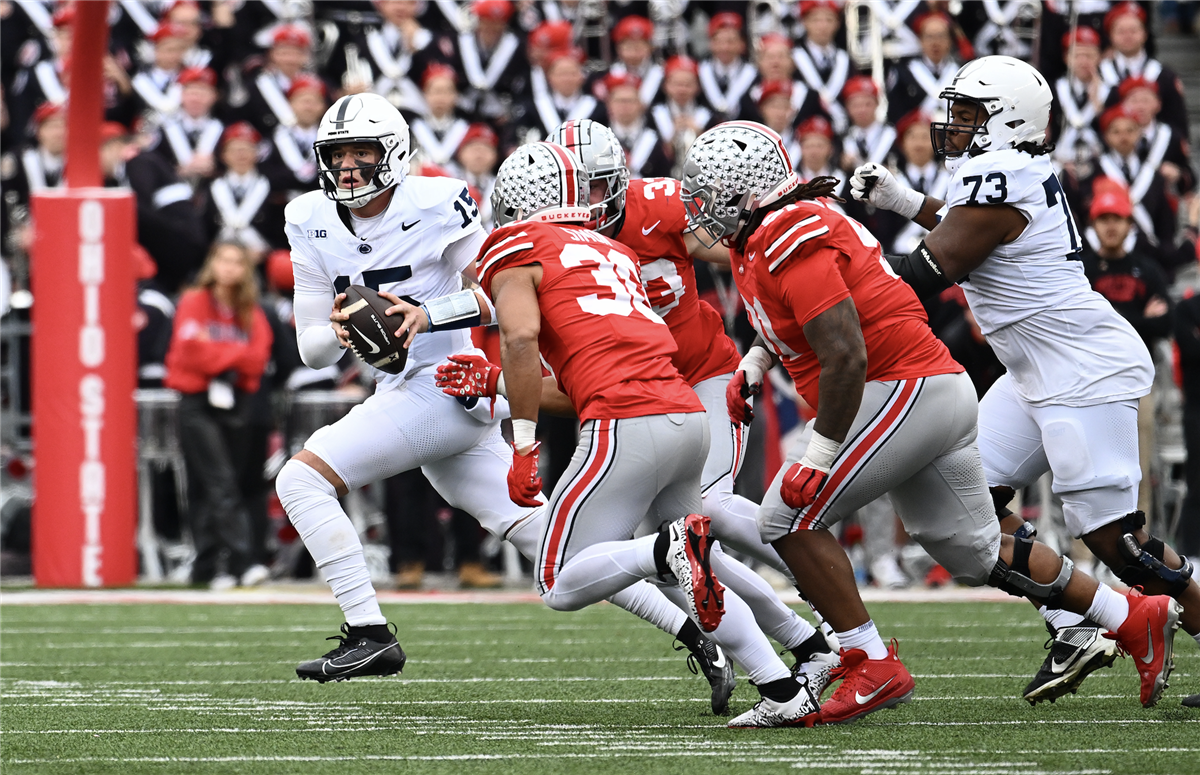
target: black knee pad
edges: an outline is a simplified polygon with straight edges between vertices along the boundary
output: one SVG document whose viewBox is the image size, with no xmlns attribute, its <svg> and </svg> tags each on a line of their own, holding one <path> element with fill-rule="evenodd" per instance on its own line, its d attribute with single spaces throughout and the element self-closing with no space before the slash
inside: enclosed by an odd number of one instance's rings
<svg viewBox="0 0 1200 775">
<path fill-rule="evenodd" d="M 1168 584 L 1167 594 L 1176 598 L 1180 597 L 1188 587 L 1193 570 L 1192 563 L 1185 557 L 1181 555 L 1181 567 L 1177 569 L 1169 568 L 1165 563 L 1165 545 L 1161 540 L 1152 536 L 1144 543 L 1139 543 L 1132 531 L 1124 534 L 1118 547 L 1120 553 L 1126 564 L 1114 572 L 1122 582 L 1132 587 L 1143 586 L 1149 581 L 1160 580 Z M 1139 527 L 1145 524 L 1143 515 Z M 1142 512 L 1134 512 L 1140 516 Z"/>
<path fill-rule="evenodd" d="M 1074 568 L 1072 561 L 1063 556 L 1060 571 L 1056 579 L 1049 584 L 1042 584 L 1032 579 L 1028 561 L 1035 541 L 1027 538 L 1016 538 L 1014 544 L 1013 561 L 1010 565 L 998 559 L 987 583 L 1017 597 L 1033 597 L 1052 609 L 1061 607 L 1063 594 Z"/>
<path fill-rule="evenodd" d="M 989 491 L 993 500 L 994 507 L 996 514 L 998 520 L 1014 514 L 1007 506 L 1012 501 L 1015 496 L 1015 489 L 1005 486 L 991 486 Z"/>
</svg>

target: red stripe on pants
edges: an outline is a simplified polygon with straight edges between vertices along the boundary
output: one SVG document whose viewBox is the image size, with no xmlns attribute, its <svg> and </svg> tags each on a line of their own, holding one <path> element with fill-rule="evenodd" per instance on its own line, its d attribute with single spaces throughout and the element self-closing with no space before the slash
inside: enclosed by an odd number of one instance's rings
<svg viewBox="0 0 1200 775">
<path fill-rule="evenodd" d="M 904 380 L 899 396 L 880 422 L 850 452 L 844 459 L 840 460 L 806 514 L 801 520 L 797 529 L 805 529 L 809 527 L 848 474 L 867 453 L 872 449 L 878 441 L 895 423 L 915 391 L 917 380 Z"/>
<path fill-rule="evenodd" d="M 605 419 L 598 422 L 599 440 L 592 459 L 581 476 L 570 487 L 552 518 L 554 522 L 544 558 L 543 582 L 547 590 L 553 587 L 555 580 L 555 567 L 561 541 L 572 510 L 582 494 L 596 477 L 603 466 L 608 454 L 609 436 L 612 421 Z"/>
</svg>

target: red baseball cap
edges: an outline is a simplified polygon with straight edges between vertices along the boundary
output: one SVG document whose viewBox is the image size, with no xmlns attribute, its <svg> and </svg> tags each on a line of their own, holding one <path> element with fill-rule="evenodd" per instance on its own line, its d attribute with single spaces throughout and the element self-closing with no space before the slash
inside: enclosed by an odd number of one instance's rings
<svg viewBox="0 0 1200 775">
<path fill-rule="evenodd" d="M 613 40 L 616 44 L 629 39 L 638 39 L 652 42 L 654 31 L 654 24 L 648 19 L 642 16 L 632 15 L 624 18 L 614 27 L 612 35 Z"/>
<path fill-rule="evenodd" d="M 710 21 L 708 27 L 708 35 L 710 38 L 715 35 L 717 31 L 724 29 L 732 29 L 739 32 L 743 29 L 744 23 L 742 16 L 734 12 L 727 11 L 715 14 Z"/>
<path fill-rule="evenodd" d="M 187 28 L 182 25 L 169 22 L 165 22 L 160 24 L 156 30 L 147 38 L 154 43 L 158 43 L 170 38 L 186 38 L 190 34 Z"/>
<path fill-rule="evenodd" d="M 69 25 L 74 22 L 76 15 L 76 10 L 73 4 L 69 5 L 64 5 L 54 12 L 52 19 L 53 27 L 60 27 Z"/>
<path fill-rule="evenodd" d="M 1122 99 L 1126 98 L 1132 91 L 1139 89 L 1147 89 L 1158 95 L 1159 91 L 1157 83 L 1147 79 L 1143 76 L 1132 76 L 1121 81 L 1118 90 L 1119 97 Z"/>
<path fill-rule="evenodd" d="M 693 59 L 686 55 L 678 55 L 668 58 L 664 66 L 664 73 L 667 77 L 674 72 L 681 71 L 690 73 L 694 76 L 698 76 L 698 63 Z"/>
<path fill-rule="evenodd" d="M 879 96 L 878 88 L 872 78 L 862 75 L 856 75 L 847 80 L 840 97 L 844 101 L 857 94 L 869 94 L 877 99 Z"/>
<path fill-rule="evenodd" d="M 293 79 L 291 84 L 287 90 L 285 96 L 290 99 L 296 93 L 303 90 L 312 90 L 320 92 L 323 96 L 327 96 L 327 88 L 323 80 L 319 77 L 311 73 L 300 73 Z"/>
<path fill-rule="evenodd" d="M 180 85 L 187 85 L 195 83 L 199 83 L 215 88 L 217 81 L 216 73 L 211 68 L 203 67 L 188 67 L 181 71 L 177 81 Z"/>
<path fill-rule="evenodd" d="M 1099 47 L 1101 43 L 1100 35 L 1097 31 L 1090 27 L 1086 26 L 1079 26 L 1073 32 L 1069 32 L 1063 35 L 1061 43 L 1064 50 L 1064 54 L 1073 46 L 1086 46 Z"/>
<path fill-rule="evenodd" d="M 119 139 L 124 139 L 128 137 L 130 133 L 128 128 L 119 122 L 105 121 L 100 125 L 99 140 L 102 145 L 110 140 Z"/>
<path fill-rule="evenodd" d="M 421 76 L 420 85 L 423 90 L 431 80 L 438 77 L 445 77 L 450 78 L 457 86 L 457 74 L 453 67 L 440 62 L 434 62 L 427 67 Z"/>
<path fill-rule="evenodd" d="M 840 13 L 841 9 L 838 3 L 833 0 L 802 0 L 799 5 L 799 12 L 801 19 L 810 12 L 820 8 L 825 8 L 835 13 Z"/>
<path fill-rule="evenodd" d="M 257 145 L 261 140 L 261 136 L 257 130 L 249 123 L 244 121 L 235 123 L 227 127 L 223 133 L 220 142 L 222 146 L 231 141 L 236 140 L 245 140 Z"/>
<path fill-rule="evenodd" d="M 574 29 L 570 22 L 564 20 L 552 22 L 548 21 L 539 25 L 530 33 L 528 42 L 531 47 L 550 49 L 565 48 L 571 46 L 574 38 Z"/>
<path fill-rule="evenodd" d="M 312 39 L 311 35 L 305 28 L 298 25 L 282 25 L 276 29 L 271 38 L 272 46 L 281 45 L 289 45 L 306 49 L 311 47 L 312 43 Z"/>
<path fill-rule="evenodd" d="M 640 89 L 641 83 L 641 79 L 634 75 L 629 73 L 613 73 L 609 72 L 603 79 L 603 84 L 606 92 L 610 94 L 614 89 L 626 86 L 634 88 L 635 90 Z"/>
<path fill-rule="evenodd" d="M 1122 187 L 1107 188 L 1095 194 L 1089 210 L 1089 220 L 1095 220 L 1102 215 L 1115 215 L 1125 218 L 1132 217 L 1132 206 L 1127 192 Z"/>
<path fill-rule="evenodd" d="M 948 28 L 952 28 L 952 18 L 943 12 L 927 12 L 916 17 L 913 23 L 913 29 L 920 34 L 927 23 L 934 20 L 940 20 L 944 22 Z"/>
<path fill-rule="evenodd" d="M 472 8 L 476 16 L 481 19 L 490 19 L 495 21 L 506 22 L 512 17 L 514 10 L 513 3 L 509 0 L 476 0 L 473 4 Z"/>
<path fill-rule="evenodd" d="M 758 102 L 760 106 L 768 99 L 775 96 L 784 96 L 790 100 L 793 88 L 791 81 L 781 80 L 773 80 L 763 83 Z"/>
<path fill-rule="evenodd" d="M 1122 103 L 1112 107 L 1105 111 L 1101 116 L 1099 120 L 1100 127 L 1102 132 L 1106 132 L 1110 125 L 1116 120 L 1124 118 L 1137 122 L 1137 118 L 1135 114 Z"/>
<path fill-rule="evenodd" d="M 796 131 L 796 136 L 800 138 L 810 134 L 821 134 L 832 141 L 834 134 L 833 129 L 829 121 L 822 116 L 817 115 L 809 118 L 802 122 L 798 127 Z"/>
<path fill-rule="evenodd" d="M 902 138 L 909 129 L 917 125 L 924 124 L 927 128 L 932 122 L 932 117 L 918 108 L 906 114 L 897 121 L 896 126 L 897 136 Z"/>
<path fill-rule="evenodd" d="M 480 123 L 475 123 L 470 125 L 458 147 L 459 149 L 472 142 L 483 142 L 493 147 L 498 146 L 498 136 L 494 130 L 486 124 Z"/>
<path fill-rule="evenodd" d="M 1112 26 L 1119 17 L 1126 16 L 1135 16 L 1140 22 L 1144 24 L 1146 20 L 1146 13 L 1139 5 L 1133 2 L 1123 2 L 1110 9 L 1105 15 L 1103 23 L 1105 31 L 1110 34 Z"/>
<path fill-rule="evenodd" d="M 280 291 L 291 291 L 294 287 L 294 272 L 289 250 L 280 249 L 269 252 L 266 261 L 266 277 L 270 286 Z"/>
<path fill-rule="evenodd" d="M 39 126 L 45 121 L 54 116 L 62 113 L 65 103 L 60 103 L 47 101 L 40 104 L 35 110 L 32 119 L 35 126 Z"/>
<path fill-rule="evenodd" d="M 548 72 L 554 64 L 563 59 L 569 59 L 581 64 L 585 61 L 585 54 L 582 48 L 575 46 L 571 46 L 566 48 L 556 49 L 549 53 L 545 62 L 545 68 Z"/>
</svg>

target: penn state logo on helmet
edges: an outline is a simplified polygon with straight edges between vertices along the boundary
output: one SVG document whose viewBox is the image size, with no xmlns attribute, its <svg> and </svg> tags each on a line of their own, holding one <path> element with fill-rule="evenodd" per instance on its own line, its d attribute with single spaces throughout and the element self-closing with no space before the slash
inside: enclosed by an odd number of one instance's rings
<svg viewBox="0 0 1200 775">
<path fill-rule="evenodd" d="M 781 137 L 766 126 L 752 122 L 736 121 L 721 124 L 700 135 L 689 149 L 683 165 L 682 196 L 693 233 L 699 241 L 711 248 L 720 240 L 728 244 L 755 209 L 771 204 L 801 185 Z"/>
<path fill-rule="evenodd" d="M 592 185 L 603 179 L 606 185 L 604 197 L 598 204 L 600 209 L 594 221 L 588 224 L 591 228 L 600 229 L 619 223 L 623 218 L 630 174 L 627 164 L 625 152 L 612 129 L 590 119 L 571 119 L 561 124 L 552 131 L 548 140 L 564 147 L 576 154 L 585 168 Z"/>
<path fill-rule="evenodd" d="M 550 142 L 536 142 L 520 146 L 500 166 L 491 199 L 496 226 L 524 220 L 585 223 L 593 219 L 594 207 L 589 205 L 589 180 L 586 169 L 572 152 L 561 146 Z"/>
<path fill-rule="evenodd" d="M 330 107 L 321 120 L 314 148 L 318 164 L 320 185 L 327 198 L 351 208 L 359 208 L 402 181 L 407 171 L 409 152 L 409 127 L 400 112 L 382 96 L 369 93 L 341 97 Z M 342 188 L 338 185 L 339 175 L 332 165 L 332 153 L 336 146 L 356 143 L 372 144 L 379 149 L 379 160 L 374 164 L 360 167 L 366 185 Z"/>
<path fill-rule="evenodd" d="M 939 98 L 948 100 L 946 121 L 931 123 L 931 139 L 938 159 L 943 160 L 1021 146 L 1044 146 L 1049 123 L 1052 92 L 1045 78 L 1031 65 L 1013 57 L 994 55 L 974 60 L 962 66 L 949 86 L 939 94 Z M 973 103 L 988 117 L 977 125 L 958 123 L 950 111 L 956 101 Z M 950 138 L 964 133 L 972 135 L 970 141 L 962 151 L 947 144 Z"/>
</svg>

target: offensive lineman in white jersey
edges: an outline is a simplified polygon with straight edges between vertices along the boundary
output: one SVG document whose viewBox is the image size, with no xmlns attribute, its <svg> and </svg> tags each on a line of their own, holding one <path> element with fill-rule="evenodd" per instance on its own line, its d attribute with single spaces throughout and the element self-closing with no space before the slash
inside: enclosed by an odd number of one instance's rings
<svg viewBox="0 0 1200 775">
<path fill-rule="evenodd" d="M 343 292 L 350 283 L 371 286 L 396 304 L 400 296 L 428 301 L 422 308 L 433 322 L 433 331 L 411 345 L 403 375 L 376 373 L 377 391 L 342 419 L 315 432 L 278 474 L 277 489 L 282 505 L 346 616 L 339 646 L 322 657 L 298 665 L 298 676 L 322 681 L 399 673 L 407 659 L 379 608 L 356 531 L 337 500 L 349 490 L 419 466 L 448 503 L 473 515 L 491 534 L 511 541 L 526 557 L 535 558 L 546 510 L 518 506 L 505 497 L 511 452 L 502 439 L 493 409 L 508 409 L 449 397 L 434 384 L 435 366 L 454 353 L 477 354 L 466 327 L 495 319 L 483 295 L 462 288 L 474 280 L 473 263 L 486 235 L 464 181 L 445 178 L 406 178 L 410 130 L 399 112 L 378 94 L 360 94 L 339 98 L 322 119 L 315 145 L 322 189 L 294 199 L 285 210 L 295 278 L 295 312 L 299 350 L 306 365 L 318 368 L 336 363 L 350 343 L 341 324 L 349 317 L 339 309 Z M 734 683 L 732 668 L 718 648 L 652 585 L 640 581 L 610 599 L 683 641 L 713 687 L 713 710 L 723 710 Z"/>
<path fill-rule="evenodd" d="M 1126 583 L 1150 595 L 1169 594 L 1183 606 L 1177 622 L 1200 643 L 1200 586 L 1191 578 L 1192 564 L 1144 530 L 1145 516 L 1136 510 L 1138 481 L 1137 399 L 1149 392 L 1153 375 L 1149 353 L 1130 325 L 1087 283 L 1080 261 L 1072 260 L 1081 247 L 1079 235 L 1051 162 L 1045 138 L 1052 96 L 1045 79 L 1029 64 L 1010 57 L 988 56 L 964 65 L 940 97 L 949 101 L 948 120 L 931 125 L 933 147 L 953 175 L 946 203 L 904 187 L 885 169 L 872 163 L 858 167 L 850 183 L 854 198 L 903 214 L 931 232 L 910 255 L 888 257 L 894 269 L 924 299 L 959 281 L 984 335 L 1007 370 L 980 402 L 978 447 L 1004 532 L 1030 537 L 1035 531 L 1005 508 L 1015 492 L 1051 470 L 1054 492 L 1062 498 L 1067 528 Z M 1113 662 L 1116 649 L 1095 624 L 1073 613 L 1042 610 L 1056 638 L 1045 663 L 1024 694 L 1031 704 L 1075 691 L 1089 672 Z M 1155 660 L 1171 661 L 1170 645 Z"/>
</svg>

